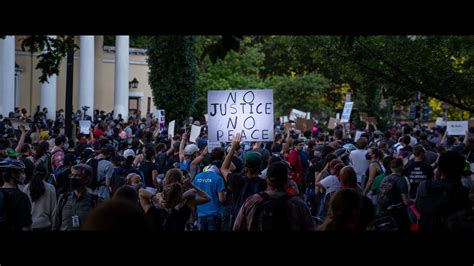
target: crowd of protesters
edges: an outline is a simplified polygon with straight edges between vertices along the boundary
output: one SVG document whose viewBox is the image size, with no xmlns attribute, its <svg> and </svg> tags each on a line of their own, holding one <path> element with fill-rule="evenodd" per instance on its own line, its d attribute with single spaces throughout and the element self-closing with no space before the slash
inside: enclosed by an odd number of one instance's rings
<svg viewBox="0 0 474 266">
<path fill-rule="evenodd" d="M 206 124 L 202 122 L 189 120 L 171 134 L 151 114 L 141 119 L 132 115 L 127 121 L 111 113 L 95 110 L 90 117 L 78 110 L 74 115 L 73 139 L 64 135 L 65 119 L 63 110 L 56 111 L 56 121 L 48 120 L 46 108 L 29 117 L 25 109 L 17 109 L 6 118 L 0 118 L 0 231 L 37 230 L 41 231 L 60 230 L 212 231 L 299 231 L 303 230 L 342 231 L 383 231 L 387 230 L 436 232 L 449 231 L 473 231 L 474 128 L 470 128 L 463 136 L 449 136 L 443 127 L 431 128 L 417 124 L 411 126 L 396 124 L 384 132 L 379 131 L 375 125 L 369 123 L 362 129 L 364 133 L 355 141 L 356 126 L 339 125 L 331 130 L 315 127 L 305 132 L 298 131 L 291 122 L 287 127 L 276 123 L 274 142 L 248 142 L 237 133 L 232 141 L 208 152 Z M 202 127 L 201 134 L 196 140 L 189 140 L 191 122 Z M 79 120 L 92 120 L 89 134 L 80 134 Z"/>
</svg>

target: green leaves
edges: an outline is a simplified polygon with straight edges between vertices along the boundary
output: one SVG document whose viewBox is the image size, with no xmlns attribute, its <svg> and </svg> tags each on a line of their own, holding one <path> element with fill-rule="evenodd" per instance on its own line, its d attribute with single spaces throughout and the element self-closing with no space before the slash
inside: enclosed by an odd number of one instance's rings
<svg viewBox="0 0 474 266">
<path fill-rule="evenodd" d="M 149 81 L 153 95 L 154 103 L 157 108 L 166 110 L 166 116 L 168 121 L 177 120 L 177 123 L 183 122 L 187 116 L 192 114 L 194 110 L 194 105 L 196 100 L 197 62 L 195 55 L 195 45 L 196 41 L 194 36 L 155 36 L 150 39 L 150 46 L 148 50 L 148 62 L 150 70 L 149 75 Z"/>
</svg>

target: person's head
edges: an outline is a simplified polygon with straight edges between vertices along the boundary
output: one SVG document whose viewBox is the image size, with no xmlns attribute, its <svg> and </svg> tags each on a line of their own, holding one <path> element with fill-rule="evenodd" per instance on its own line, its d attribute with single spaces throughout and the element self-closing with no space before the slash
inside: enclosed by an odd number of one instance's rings
<svg viewBox="0 0 474 266">
<path fill-rule="evenodd" d="M 153 144 L 149 143 L 148 143 L 143 147 L 142 151 L 145 157 L 145 160 L 152 161 L 155 156 L 155 148 Z"/>
<path fill-rule="evenodd" d="M 26 178 L 25 171 L 26 166 L 25 165 L 22 161 L 18 160 L 12 160 L 14 159 L 10 160 L 6 160 L 0 161 L 0 173 L 2 178 L 5 183 L 10 183 L 8 184 L 13 185 L 24 184 Z"/>
<path fill-rule="evenodd" d="M 423 146 L 421 145 L 417 145 L 413 147 L 413 154 L 414 154 L 416 158 L 421 159 L 423 159 L 425 154 L 425 150 Z"/>
<path fill-rule="evenodd" d="M 71 190 L 76 191 L 83 191 L 89 182 L 92 176 L 93 171 L 91 166 L 84 164 L 78 164 L 71 167 L 71 177 L 70 182 Z"/>
<path fill-rule="evenodd" d="M 288 165 L 281 161 L 277 162 L 275 162 L 269 165 L 266 178 L 268 186 L 275 189 L 279 191 L 285 191 L 288 184 Z"/>
<path fill-rule="evenodd" d="M 463 171 L 465 162 L 464 156 L 457 152 L 453 151 L 446 151 L 440 155 L 438 162 L 438 169 L 442 177 L 442 178 L 450 180 L 459 180 Z"/>
<path fill-rule="evenodd" d="M 398 175 L 402 173 L 404 168 L 404 165 L 402 159 L 398 158 L 393 160 L 390 163 L 390 168 L 392 173 L 394 174 L 398 174 Z"/>
<path fill-rule="evenodd" d="M 223 161 L 224 159 L 225 154 L 224 149 L 220 147 L 216 147 L 211 151 L 210 158 L 210 162 L 217 161 Z"/>
<path fill-rule="evenodd" d="M 115 149 L 113 145 L 107 144 L 101 148 L 101 154 L 105 156 L 108 159 L 112 158 L 112 157 L 115 153 Z"/>
<path fill-rule="evenodd" d="M 128 149 L 123 152 L 123 156 L 125 160 L 126 163 L 130 165 L 132 164 L 135 158 L 135 154 L 134 150 L 130 149 Z"/>
<path fill-rule="evenodd" d="M 390 139 L 392 135 L 391 136 L 391 132 L 387 130 L 387 131 L 384 132 L 384 137 L 386 140 Z"/>
<path fill-rule="evenodd" d="M 296 150 L 298 151 L 302 151 L 304 146 L 304 142 L 301 140 L 298 139 L 294 141 L 293 144 Z"/>
<path fill-rule="evenodd" d="M 250 176 L 255 176 L 259 174 L 260 174 L 260 169 L 263 161 L 262 156 L 260 153 L 251 151 L 251 152 L 246 153 L 244 159 L 244 163 L 246 170 L 247 174 Z"/>
<path fill-rule="evenodd" d="M 86 160 L 93 156 L 95 152 L 94 153 L 94 149 L 90 147 L 87 147 L 83 149 L 80 156 L 82 160 Z"/>
<path fill-rule="evenodd" d="M 197 157 L 199 153 L 199 147 L 195 144 L 187 144 L 184 150 L 184 154 L 186 158 L 191 159 L 191 160 Z"/>
<path fill-rule="evenodd" d="M 407 146 L 409 145 L 411 141 L 411 137 L 408 135 L 406 135 L 402 137 L 402 141 L 400 142 L 404 145 Z"/>
<path fill-rule="evenodd" d="M 49 143 L 47 141 L 43 141 L 37 146 L 35 154 L 35 158 L 37 159 L 44 155 L 49 149 Z"/>
<path fill-rule="evenodd" d="M 353 167 L 351 166 L 344 166 L 340 171 L 339 178 L 341 185 L 342 188 L 349 188 L 356 189 L 357 187 L 357 175 Z"/>
<path fill-rule="evenodd" d="M 67 150 L 68 149 L 67 145 L 68 147 L 68 141 L 66 136 L 64 135 L 59 135 L 59 136 L 55 138 L 55 146 L 62 147 L 63 147 Z"/>
<path fill-rule="evenodd" d="M 134 186 L 126 185 L 122 186 L 116 190 L 112 198 L 112 200 L 124 200 L 128 201 L 138 207 L 139 199 L 138 193 L 136 188 Z"/>
<path fill-rule="evenodd" d="M 71 153 L 67 153 L 66 155 L 65 153 L 64 159 L 63 161 L 65 166 L 69 166 L 70 167 L 76 164 L 76 157 L 75 155 Z"/>
<path fill-rule="evenodd" d="M 368 160 L 382 160 L 384 155 L 383 156 L 383 152 L 380 149 L 376 148 L 371 148 L 367 151 L 366 158 Z"/>
<path fill-rule="evenodd" d="M 367 145 L 368 141 L 367 138 L 363 137 L 361 137 L 357 140 L 356 144 L 359 150 L 360 149 L 365 149 Z"/>
<path fill-rule="evenodd" d="M 181 184 L 176 182 L 168 184 L 163 187 L 163 199 L 161 203 L 162 203 L 164 207 L 168 209 L 173 208 L 182 201 L 183 188 Z"/>
<path fill-rule="evenodd" d="M 126 176 L 125 181 L 126 184 L 132 186 L 137 189 L 143 186 L 141 178 L 138 174 L 134 173 L 131 173 Z"/>
<path fill-rule="evenodd" d="M 180 169 L 178 169 L 174 168 L 167 171 L 163 181 L 163 186 L 170 185 L 168 184 L 174 183 L 178 183 L 182 184 L 183 182 L 183 175 Z"/>
<path fill-rule="evenodd" d="M 6 152 L 8 157 L 12 159 L 17 159 L 19 155 L 13 148 L 9 148 L 5 149 Z"/>
<path fill-rule="evenodd" d="M 406 135 L 410 134 L 412 132 L 412 128 L 411 127 L 407 125 L 407 127 L 406 125 L 403 129 L 403 134 Z"/>
<path fill-rule="evenodd" d="M 132 231 L 146 232 L 151 230 L 144 216 L 134 204 L 127 200 L 119 199 L 111 200 L 100 204 L 90 212 L 80 230 L 87 231 L 113 231 L 115 232 Z"/>
<path fill-rule="evenodd" d="M 362 205 L 362 199 L 358 192 L 353 189 L 341 189 L 332 196 L 329 205 L 329 209 L 327 217 L 325 221 L 321 226 L 320 229 L 324 230 L 333 231 L 350 231 L 355 230 L 357 225 L 359 221 L 360 214 L 360 210 Z"/>
</svg>

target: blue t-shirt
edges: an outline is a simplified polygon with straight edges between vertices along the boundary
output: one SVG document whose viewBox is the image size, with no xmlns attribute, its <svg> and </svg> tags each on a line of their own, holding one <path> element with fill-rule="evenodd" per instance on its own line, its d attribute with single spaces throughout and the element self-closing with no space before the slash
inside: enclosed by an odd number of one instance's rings
<svg viewBox="0 0 474 266">
<path fill-rule="evenodd" d="M 210 198 L 210 202 L 197 206 L 198 217 L 210 216 L 213 215 L 221 217 L 221 204 L 219 200 L 218 193 L 224 191 L 225 187 L 223 178 L 219 175 L 211 171 L 199 173 L 194 179 L 193 182 L 194 185 L 208 194 Z"/>
</svg>

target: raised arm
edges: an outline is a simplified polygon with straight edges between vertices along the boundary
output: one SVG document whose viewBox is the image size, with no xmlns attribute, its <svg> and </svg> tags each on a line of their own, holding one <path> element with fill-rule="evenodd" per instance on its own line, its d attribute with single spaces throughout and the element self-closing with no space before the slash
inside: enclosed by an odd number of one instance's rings
<svg viewBox="0 0 474 266">
<path fill-rule="evenodd" d="M 227 177 L 229 173 L 231 173 L 230 167 L 231 165 L 232 158 L 234 154 L 234 152 L 240 148 L 240 145 L 241 137 L 240 133 L 236 133 L 232 143 L 231 149 L 228 153 L 221 167 L 221 172 L 225 180 L 227 181 Z"/>
</svg>

